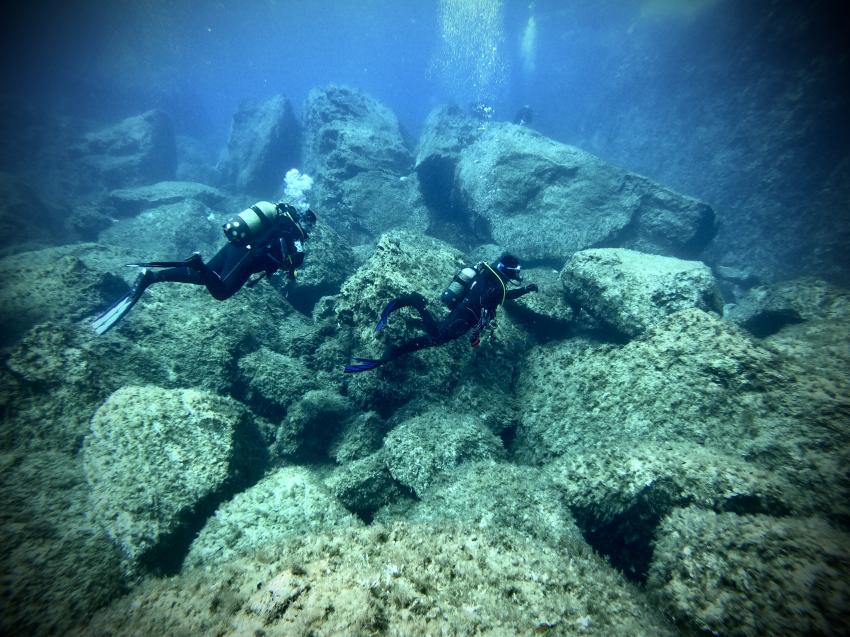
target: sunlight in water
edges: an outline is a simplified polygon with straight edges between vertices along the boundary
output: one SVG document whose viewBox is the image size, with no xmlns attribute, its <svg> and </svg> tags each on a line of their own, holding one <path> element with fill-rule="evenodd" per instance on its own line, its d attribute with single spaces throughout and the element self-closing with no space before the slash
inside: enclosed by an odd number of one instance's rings
<svg viewBox="0 0 850 637">
<path fill-rule="evenodd" d="M 439 18 L 441 40 L 440 47 L 432 69 L 437 75 L 447 93 L 456 99 L 482 104 L 491 102 L 500 86 L 505 82 L 506 71 L 502 56 L 504 36 L 502 0 L 441 0 Z"/>
<path fill-rule="evenodd" d="M 534 74 L 536 63 L 536 51 L 537 29 L 535 16 L 531 15 L 527 22 L 522 35 L 520 50 L 523 71 L 526 76 L 530 76 Z"/>
</svg>

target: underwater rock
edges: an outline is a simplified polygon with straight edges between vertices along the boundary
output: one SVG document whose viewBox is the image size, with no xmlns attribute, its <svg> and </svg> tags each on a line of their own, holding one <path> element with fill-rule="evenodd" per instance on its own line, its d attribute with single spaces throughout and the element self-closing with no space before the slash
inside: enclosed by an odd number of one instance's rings
<svg viewBox="0 0 850 637">
<path fill-rule="evenodd" d="M 850 594 L 850 535 L 834 528 L 820 518 L 778 518 L 761 515 L 720 514 L 691 507 L 677 510 L 662 521 L 656 544 L 648 584 L 672 616 L 691 630 L 732 636 L 751 637 L 768 634 L 821 635 L 845 634 L 850 626 L 850 612 L 846 603 Z"/>
<path fill-rule="evenodd" d="M 764 343 L 786 355 L 804 370 L 810 378 L 829 379 L 829 383 L 823 383 L 821 389 L 835 396 L 850 396 L 850 349 L 847 342 L 847 336 L 850 332 L 850 315 L 843 319 L 834 314 L 828 318 L 810 318 L 802 322 L 787 325 L 774 334 L 765 338 Z"/>
<path fill-rule="evenodd" d="M 236 392 L 240 400 L 250 407 L 254 412 L 269 418 L 281 418 L 290 406 L 315 385 L 312 372 L 305 366 L 302 360 L 286 355 L 265 347 L 260 348 L 240 358 L 237 365 L 240 390 Z"/>
<path fill-rule="evenodd" d="M 225 183 L 237 191 L 267 199 L 271 199 L 281 192 L 286 171 L 301 165 L 300 160 L 301 141 L 299 124 L 295 116 L 289 99 L 280 94 L 263 101 L 247 100 L 241 103 L 234 115 L 225 157 L 219 168 Z"/>
<path fill-rule="evenodd" d="M 194 200 L 210 207 L 215 207 L 222 203 L 227 197 L 225 193 L 215 188 L 201 183 L 181 181 L 164 181 L 153 184 L 131 188 L 116 189 L 110 192 L 108 199 L 115 211 L 116 215 L 122 217 L 133 216 L 148 209 Z"/>
<path fill-rule="evenodd" d="M 305 314 L 309 315 L 315 305 L 321 297 L 336 294 L 347 277 L 351 275 L 355 261 L 351 248 L 345 241 L 321 216 L 321 210 L 320 215 L 306 245 L 307 255 L 303 265 L 298 269 L 296 280 L 291 284 L 285 284 L 286 297 L 293 307 Z"/>
<path fill-rule="evenodd" d="M 473 461 L 462 465 L 443 481 L 426 492 L 405 517 L 407 521 L 436 526 L 463 526 L 480 531 L 504 529 L 527 535 L 537 541 L 559 548 L 569 555 L 589 555 L 591 550 L 582 537 L 570 511 L 552 484 L 537 468 L 490 461 Z"/>
<path fill-rule="evenodd" d="M 113 189 L 144 185 L 174 179 L 176 172 L 176 140 L 171 119 L 162 111 L 152 110 L 143 114 L 128 118 L 114 125 L 86 135 L 75 151 L 80 161 L 93 171 L 93 178 L 101 181 L 106 188 Z"/>
<path fill-rule="evenodd" d="M 286 418 L 280 422 L 270 451 L 275 459 L 282 457 L 287 458 L 298 457 L 306 461 L 325 460 L 329 457 L 331 446 L 335 437 L 352 417 L 355 412 L 349 399 L 341 395 L 334 389 L 322 389 L 309 390 L 296 400 L 286 414 Z M 319 384 L 314 381 L 314 386 Z"/>
<path fill-rule="evenodd" d="M 323 216 L 333 228 L 353 244 L 369 242 L 388 229 L 400 227 L 423 231 L 427 225 L 427 214 L 419 192 L 416 175 L 412 174 L 413 158 L 405 144 L 396 116 L 383 105 L 360 91 L 343 87 L 331 86 L 309 92 L 304 109 L 304 170 L 316 179 L 310 198 L 317 213 Z"/>
<path fill-rule="evenodd" d="M 202 202 L 189 198 L 185 200 L 146 209 L 133 217 L 116 219 L 98 234 L 98 242 L 130 251 L 142 262 L 156 259 L 177 261 L 186 258 L 197 250 L 208 260 L 225 242 L 220 223 L 214 220 L 214 213 Z"/>
<path fill-rule="evenodd" d="M 178 567 L 195 533 L 219 503 L 261 475 L 264 463 L 258 436 L 247 410 L 236 401 L 193 390 L 171 390 L 148 386 L 123 388 L 113 393 L 94 414 L 82 451 L 86 479 L 91 488 L 91 506 L 94 520 L 120 549 L 130 575 L 144 570 L 172 572 Z"/>
<path fill-rule="evenodd" d="M 572 347 L 552 344 L 534 350 L 517 385 L 519 398 L 531 406 L 524 415 L 519 434 L 528 443 L 529 458 L 581 453 L 602 446 L 620 447 L 650 440 L 661 442 L 682 441 L 723 443 L 735 447 L 743 433 L 755 426 L 751 421 L 761 407 L 767 391 L 787 389 L 794 379 L 794 369 L 784 369 L 782 356 L 755 343 L 739 329 L 699 309 L 688 309 L 672 315 L 639 338 L 621 347 L 596 348 L 577 353 Z"/>
<path fill-rule="evenodd" d="M 374 410 L 385 416 L 412 398 L 456 395 L 450 399 L 462 403 L 461 411 L 473 411 L 481 404 L 482 412 L 499 412 L 497 419 L 507 422 L 512 403 L 508 395 L 514 371 L 532 337 L 507 311 L 501 310 L 493 327 L 482 339 L 480 348 L 471 349 L 467 338 L 461 338 L 438 347 L 424 349 L 367 374 L 358 374 L 348 380 L 348 394 L 364 408 Z M 345 282 L 333 307 L 340 339 L 347 344 L 343 356 L 380 357 L 387 344 L 396 344 L 424 333 L 416 310 L 402 309 L 393 313 L 387 327 L 379 333 L 374 332 L 375 323 L 388 302 L 401 295 L 417 292 L 430 300 L 427 307 L 438 322 L 448 315 L 448 310 L 438 300 L 443 290 L 467 261 L 459 251 L 438 240 L 404 231 L 393 231 L 381 236 L 369 260 Z M 526 311 L 529 321 L 543 316 Z"/>
<path fill-rule="evenodd" d="M 102 350 L 79 336 L 76 326 L 49 321 L 38 325 L 25 333 L 21 339 L 9 349 L 4 368 L 0 370 L 0 406 L 6 418 L 6 426 L 0 428 L 0 443 L 2 447 L 34 451 L 60 451 L 75 455 L 88 431 L 91 414 L 115 387 L 111 384 L 140 379 L 129 370 L 118 370 L 105 381 L 103 377 L 103 360 L 109 358 L 111 352 Z"/>
<path fill-rule="evenodd" d="M 438 320 L 445 316 L 438 297 L 464 263 L 463 255 L 443 242 L 409 232 L 397 230 L 381 235 L 370 258 L 345 281 L 333 309 L 337 323 L 351 331 L 351 356 L 380 357 L 387 342 L 397 343 L 422 333 L 420 320 L 413 310 L 403 309 L 393 314 L 387 327 L 380 333 L 375 333 L 375 324 L 387 303 L 398 296 L 418 292 L 430 300 L 428 307 Z M 442 395 L 457 381 L 463 360 L 459 355 L 463 343 L 456 342 L 437 348 L 430 348 L 406 357 L 403 364 L 388 365 L 374 372 L 359 374 L 349 380 L 349 394 L 368 409 L 374 409 L 382 413 L 419 395 Z"/>
<path fill-rule="evenodd" d="M 415 167 L 424 201 L 430 212 L 429 234 L 451 242 L 470 234 L 470 229 L 463 224 L 463 217 L 457 209 L 455 190 L 455 174 L 461 151 L 475 141 L 481 133 L 480 122 L 471 117 L 457 106 L 442 106 L 433 110 L 426 119 L 419 140 L 416 154 Z"/>
<path fill-rule="evenodd" d="M 49 244 L 58 243 L 63 233 L 64 226 L 60 213 L 55 211 L 44 202 L 35 191 L 18 178 L 0 171 L 0 251 L 5 252 L 19 252 L 32 248 L 32 244 Z"/>
<path fill-rule="evenodd" d="M 814 320 L 850 320 L 850 293 L 821 280 L 807 277 L 753 288 L 726 312 L 726 318 L 746 329 L 758 337 L 764 337 L 772 335 L 787 325 Z"/>
<path fill-rule="evenodd" d="M 569 554 L 524 536 L 493 529 L 471 533 L 470 529 L 397 523 L 340 528 L 332 534 L 305 534 L 251 560 L 236 561 L 209 571 L 197 568 L 173 578 L 152 580 L 99 613 L 81 634 L 181 635 L 203 633 L 233 636 L 262 634 L 273 635 L 514 635 L 594 632 L 601 635 L 671 637 L 679 633 L 651 606 L 645 596 L 594 554 Z"/>
<path fill-rule="evenodd" d="M 628 447 L 600 447 L 583 454 L 566 456 L 547 465 L 543 471 L 557 490 L 558 496 L 573 513 L 587 541 L 630 579 L 645 581 L 652 554 L 652 543 L 660 520 L 675 508 L 691 505 L 738 513 L 768 513 L 776 515 L 805 512 L 809 507 L 808 498 L 780 477 L 738 457 L 696 444 L 670 442 L 661 444 L 639 444 Z"/>
<path fill-rule="evenodd" d="M 103 360 L 102 374 L 107 381 L 122 369 L 129 369 L 154 379 L 153 384 L 174 387 L 193 387 L 219 394 L 235 395 L 241 379 L 235 368 L 240 358 L 264 346 L 274 351 L 285 351 L 291 339 L 290 332 L 300 333 L 306 330 L 306 320 L 289 305 L 278 290 L 264 281 L 252 288 L 244 288 L 225 301 L 215 301 L 203 286 L 164 282 L 150 287 L 129 315 L 107 334 L 99 337 L 85 325 L 86 338 L 96 342 L 98 347 L 111 350 L 111 355 Z M 115 261 L 102 267 L 128 276 L 127 284 L 135 272 L 122 266 L 128 261 Z M 110 302 L 126 291 L 126 283 Z M 87 308 L 92 315 L 103 305 Z"/>
<path fill-rule="evenodd" d="M 126 291 L 123 281 L 117 276 L 102 273 L 107 270 L 106 264 L 110 259 L 122 264 L 127 262 L 128 254 L 93 244 L 74 244 L 22 253 L 0 259 L 0 322 L 3 326 L 0 341 L 4 344 L 12 343 L 36 324 L 51 320 L 76 320 L 111 302 Z"/>
<path fill-rule="evenodd" d="M 524 284 L 535 283 L 539 289 L 537 293 L 527 294 L 504 306 L 506 313 L 525 329 L 536 339 L 561 338 L 567 336 L 576 318 L 576 309 L 567 301 L 558 271 L 547 267 L 523 268 Z"/>
<path fill-rule="evenodd" d="M 387 467 L 395 480 L 411 489 L 420 497 L 432 486 L 450 473 L 460 464 L 471 461 L 499 459 L 505 454 L 501 441 L 474 416 L 456 413 L 447 413 L 443 410 L 432 410 L 404 421 L 389 432 L 384 441 Z"/>
<path fill-rule="evenodd" d="M 722 300 L 710 269 L 702 263 L 620 249 L 594 249 L 576 252 L 559 274 L 568 299 L 621 337 L 632 338 L 644 332 L 672 313 L 688 308 L 696 308 L 719 313 L 722 309 Z"/>
<path fill-rule="evenodd" d="M 556 142 L 522 126 L 506 123 L 490 123 L 477 141 L 462 151 L 456 174 L 459 201 L 480 241 L 497 243 L 525 259 L 559 265 L 578 251 L 602 245 L 623 247 L 666 255 L 694 258 L 714 235 L 714 213 L 707 204 L 668 190 L 646 178 L 627 172 L 577 148 Z"/>
<path fill-rule="evenodd" d="M 406 495 L 404 488 L 394 480 L 386 464 L 386 454 L 384 449 L 372 454 L 347 463 L 335 469 L 332 475 L 324 481 L 332 493 L 348 509 L 369 523 L 375 512 L 385 505 L 396 503 Z"/>
<path fill-rule="evenodd" d="M 695 308 L 675 313 L 641 337 L 621 347 L 610 346 L 578 352 L 571 346 L 551 343 L 530 353 L 517 383 L 517 399 L 528 407 L 522 412 L 513 450 L 521 460 L 540 463 L 555 456 L 574 456 L 600 449 L 630 448 L 638 444 L 694 443 L 718 452 L 741 457 L 805 493 L 812 511 L 824 512 L 843 520 L 850 511 L 844 504 L 850 494 L 850 486 L 837 467 L 850 462 L 850 432 L 842 423 L 850 422 L 850 401 L 824 376 L 809 373 L 776 350 L 761 345 L 736 326 Z"/>
<path fill-rule="evenodd" d="M 359 519 L 346 511 L 331 495 L 316 476 L 308 468 L 292 466 L 278 469 L 218 508 L 192 543 L 183 565 L 183 570 L 199 567 L 209 570 L 217 570 L 225 563 L 261 552 L 272 553 L 285 538 L 325 533 L 341 527 L 360 525 Z"/>
<path fill-rule="evenodd" d="M 344 463 L 366 457 L 379 449 L 381 445 L 385 427 L 383 422 L 375 412 L 369 411 L 359 413 L 347 422 L 334 440 L 330 449 L 331 456 L 337 463 Z"/>
<path fill-rule="evenodd" d="M 0 594 L 3 600 L 0 616 L 0 632 L 7 635 L 65 635 L 90 618 L 94 611 L 118 597 L 126 590 L 118 552 L 107 539 L 93 530 L 88 515 L 88 488 L 79 459 L 71 454 L 30 451 L 0 454 L 0 488 L 3 504 L 0 514 L 0 532 L 3 538 L 3 549 L 0 555 Z"/>
</svg>

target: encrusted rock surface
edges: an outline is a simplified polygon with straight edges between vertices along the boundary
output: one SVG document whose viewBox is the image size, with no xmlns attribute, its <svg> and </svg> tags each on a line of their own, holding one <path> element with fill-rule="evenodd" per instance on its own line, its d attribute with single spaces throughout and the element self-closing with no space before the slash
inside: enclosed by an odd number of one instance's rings
<svg viewBox="0 0 850 637">
<path fill-rule="evenodd" d="M 169 571 L 194 532 L 220 502 L 238 487 L 255 479 L 262 470 L 262 457 L 249 413 L 237 402 L 192 390 L 167 390 L 149 386 L 123 388 L 112 394 L 93 416 L 90 430 L 83 447 L 83 462 L 87 481 L 91 489 L 92 513 L 97 523 L 119 548 L 130 574 L 141 568 Z"/>
<path fill-rule="evenodd" d="M 261 633 L 271 636 L 363 634 L 544 634 L 549 632 L 648 635 L 666 637 L 677 633 L 649 604 L 646 597 L 594 554 L 569 554 L 509 530 L 487 529 L 471 534 L 467 527 L 398 524 L 343 528 L 333 534 L 305 535 L 268 549 L 254 561 L 234 561 L 208 573 L 201 569 L 187 571 L 176 578 L 150 581 L 97 615 L 82 635 L 119 634 L 207 634 L 240 635 Z"/>
<path fill-rule="evenodd" d="M 475 142 L 464 149 L 457 167 L 456 180 L 460 201 L 472 227 L 483 242 L 497 243 L 527 259 L 560 264 L 578 251 L 603 245 L 631 248 L 648 252 L 685 257 L 695 257 L 711 238 L 714 230 L 714 213 L 707 204 L 675 193 L 643 177 L 627 172 L 577 148 L 556 142 L 520 125 L 491 123 Z"/>
<path fill-rule="evenodd" d="M 710 269 L 704 263 L 642 253 L 630 250 L 608 248 L 581 251 L 573 255 L 561 272 L 560 277 L 569 301 L 586 311 L 608 328 L 629 339 L 642 333 L 676 311 L 693 308 L 720 313 L 722 306 L 720 294 Z"/>
<path fill-rule="evenodd" d="M 850 592 L 850 535 L 817 518 L 776 518 L 760 515 L 719 514 L 695 508 L 676 510 L 661 523 L 648 583 L 669 613 L 689 629 L 733 636 L 750 637 L 767 634 L 826 635 L 846 633 L 850 627 L 850 609 L 847 604 Z"/>
<path fill-rule="evenodd" d="M 448 414 L 437 411 L 431 411 L 405 421 L 392 430 L 385 439 L 386 463 L 393 478 L 421 496 L 441 478 L 447 476 L 458 464 L 476 460 L 499 459 L 504 453 L 500 440 L 482 424 L 480 419 L 467 414 Z"/>
<path fill-rule="evenodd" d="M 286 171 L 300 166 L 301 137 L 299 124 L 288 98 L 282 95 L 276 95 L 264 101 L 244 100 L 234 114 L 225 156 L 219 168 L 224 182 L 237 191 L 269 199 L 281 192 Z"/>
<path fill-rule="evenodd" d="M 427 225 L 427 216 L 412 169 L 414 158 L 404 142 L 396 116 L 382 104 L 360 91 L 343 87 L 330 86 L 310 91 L 304 109 L 304 164 L 306 170 L 316 181 L 312 195 L 313 204 L 342 236 L 353 243 L 362 243 L 373 239 L 390 228 L 401 227 L 423 231 Z"/>
<path fill-rule="evenodd" d="M 241 557 L 249 557 L 275 546 L 287 538 L 328 532 L 335 528 L 356 525 L 360 522 L 340 504 L 308 469 L 301 467 L 282 467 L 220 506 L 194 540 L 182 568 L 202 567 L 208 569 L 218 569 L 223 564 Z"/>
</svg>

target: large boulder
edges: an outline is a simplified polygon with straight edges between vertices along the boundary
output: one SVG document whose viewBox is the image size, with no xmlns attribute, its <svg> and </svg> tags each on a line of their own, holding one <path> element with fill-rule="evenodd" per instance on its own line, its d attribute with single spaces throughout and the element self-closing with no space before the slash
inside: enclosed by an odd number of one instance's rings
<svg viewBox="0 0 850 637">
<path fill-rule="evenodd" d="M 64 228 L 62 216 L 42 200 L 38 193 L 18 178 L 6 173 L 0 173 L 0 252 L 20 252 L 26 246 L 34 244 L 50 244 L 58 242 Z"/>
<path fill-rule="evenodd" d="M 379 333 L 375 333 L 375 324 L 385 305 L 398 296 L 418 292 L 430 300 L 429 309 L 439 321 L 444 315 L 438 299 L 443 289 L 464 263 L 461 253 L 440 241 L 404 231 L 393 231 L 381 236 L 368 260 L 345 281 L 333 307 L 333 323 L 348 329 L 350 334 L 350 350 L 345 353 L 356 356 L 379 358 L 388 343 L 398 343 L 423 333 L 420 320 L 414 310 L 404 309 L 394 313 L 387 328 Z M 462 365 L 460 358 L 461 344 L 457 342 L 438 348 L 431 348 L 407 357 L 403 364 L 386 365 L 375 372 L 357 375 L 349 381 L 349 393 L 365 406 L 385 411 L 419 395 L 432 395 L 436 392 L 443 393 L 457 381 Z"/>
<path fill-rule="evenodd" d="M 262 474 L 262 456 L 253 423 L 246 409 L 235 401 L 192 390 L 169 390 L 147 386 L 122 388 L 111 395 L 92 417 L 91 430 L 83 445 L 83 460 L 86 479 L 91 488 L 92 514 L 98 525 L 119 548 L 130 573 L 146 568 L 157 571 L 172 571 L 178 566 L 196 532 L 219 503 Z"/>
<path fill-rule="evenodd" d="M 590 455 L 600 449 L 628 449 L 640 444 L 691 443 L 743 458 L 806 493 L 811 509 L 840 518 L 848 514 L 847 497 L 850 487 L 840 467 L 850 461 L 850 436 L 846 427 L 850 404 L 829 378 L 805 371 L 790 358 L 758 343 L 735 326 L 699 309 L 687 309 L 672 315 L 639 338 L 621 347 L 607 346 L 577 351 L 569 344 L 550 344 L 531 353 L 517 383 L 518 400 L 527 407 L 521 415 L 514 448 L 519 458 L 538 463 L 556 456 Z"/>
<path fill-rule="evenodd" d="M 568 299 L 575 305 L 586 311 L 603 325 L 622 337 L 632 338 L 644 332 L 672 313 L 689 308 L 697 308 L 707 311 L 721 312 L 722 304 L 720 294 L 710 269 L 703 263 L 647 254 L 628 249 L 589 249 L 574 254 L 561 272 L 560 277 Z"/>
<path fill-rule="evenodd" d="M 628 583 L 601 558 L 589 552 L 573 553 L 496 528 L 472 532 L 466 527 L 376 523 L 367 527 L 338 528 L 335 532 L 289 538 L 286 544 L 248 560 L 236 561 L 211 570 L 193 569 L 172 578 L 155 579 L 99 613 L 81 635 L 186 635 L 201 632 L 225 635 L 509 635 L 558 633 L 671 637 L 679 633 L 651 606 L 646 596 Z"/>
<path fill-rule="evenodd" d="M 192 543 L 183 566 L 187 568 L 202 567 L 208 569 L 216 568 L 239 557 L 248 556 L 261 552 L 270 553 L 287 538 L 327 532 L 339 527 L 359 525 L 359 520 L 348 512 L 325 488 L 309 469 L 295 466 L 280 468 L 218 508 Z"/>
<path fill-rule="evenodd" d="M 300 166 L 300 128 L 289 100 L 280 94 L 264 101 L 243 101 L 234 115 L 225 158 L 220 167 L 225 183 L 237 191 L 269 199 L 281 191 L 285 174 L 288 169 Z"/>
<path fill-rule="evenodd" d="M 481 122 L 473 118 L 456 106 L 443 106 L 435 109 L 430 113 L 423 126 L 416 152 L 415 167 L 423 197 L 431 216 L 429 232 L 435 236 L 449 241 L 458 239 L 458 230 L 469 232 L 466 227 L 457 228 L 458 224 L 462 222 L 455 199 L 455 175 L 461 151 L 475 141 L 481 133 Z"/>
<path fill-rule="evenodd" d="M 185 200 L 149 208 L 132 217 L 116 219 L 99 233 L 98 241 L 103 244 L 121 248 L 136 255 L 136 261 L 177 261 L 187 258 L 194 251 L 201 252 L 206 259 L 212 257 L 226 240 L 221 230 L 221 222 L 217 220 L 214 212 L 203 203 L 194 199 Z"/>
<path fill-rule="evenodd" d="M 332 86 L 310 91 L 304 110 L 304 164 L 307 172 L 315 178 L 312 200 L 313 205 L 343 237 L 355 244 L 370 241 L 386 230 L 397 227 L 424 230 L 427 225 L 427 216 L 412 169 L 413 158 L 403 139 L 397 118 L 389 109 L 369 96 L 353 89 Z"/>
<path fill-rule="evenodd" d="M 110 256 L 116 263 L 127 263 L 128 253 L 91 244 L 76 244 L 21 253 L 0 259 L 0 321 L 4 325 L 0 338 L 2 344 L 12 343 L 34 325 L 56 319 L 78 319 L 107 304 L 122 294 L 125 288 L 121 278 L 105 273 Z"/>
<path fill-rule="evenodd" d="M 807 277 L 752 288 L 736 303 L 727 308 L 725 317 L 759 337 L 765 337 L 774 334 L 787 325 L 808 321 L 825 320 L 847 320 L 850 316 L 850 294 L 847 290 L 835 287 L 822 280 Z"/>
<path fill-rule="evenodd" d="M 779 515 L 809 510 L 809 498 L 775 473 L 739 458 L 695 443 L 671 443 L 662 444 L 637 444 L 626 447 L 600 447 L 590 452 L 566 456 L 546 466 L 544 473 L 554 486 L 560 500 L 571 510 L 589 543 L 629 577 L 641 581 L 645 581 L 652 556 L 652 543 L 661 520 L 675 508 L 691 505 L 738 513 L 769 513 Z"/>
<path fill-rule="evenodd" d="M 325 483 L 337 499 L 351 511 L 366 521 L 371 521 L 374 515 L 381 507 L 401 501 L 408 490 L 394 480 L 386 464 L 386 454 L 383 449 L 368 456 L 349 462 L 335 470 Z"/>
<path fill-rule="evenodd" d="M 93 528 L 88 517 L 88 489 L 78 457 L 63 453 L 51 452 L 16 451 L 0 454 L 0 491 L 3 501 L 0 517 L 0 532 L 3 538 L 3 549 L 0 553 L 0 592 L 3 600 L 0 615 L 0 632 L 7 635 L 27 635 L 68 634 L 97 610 L 126 591 L 118 552 L 110 542 Z"/>
<path fill-rule="evenodd" d="M 345 280 L 351 274 L 355 260 L 351 247 L 323 218 L 319 218 L 305 246 L 307 253 L 304 263 L 298 270 L 296 280 L 286 286 L 286 296 L 293 307 L 306 314 L 310 314 L 314 306 L 321 297 L 336 294 Z"/>
<path fill-rule="evenodd" d="M 84 165 L 92 171 L 92 177 L 107 188 L 112 189 L 144 185 L 175 178 L 177 161 L 175 136 L 171 120 L 163 111 L 153 110 L 140 115 L 128 118 L 114 125 L 86 135 L 75 151 Z"/>
<path fill-rule="evenodd" d="M 850 536 L 818 518 L 778 518 L 762 515 L 741 515 L 708 511 L 692 507 L 677 510 L 663 521 L 656 542 L 649 583 L 666 611 L 688 629 L 695 632 L 747 637 L 767 634 L 830 635 L 846 634 L 850 625 Z"/>
<path fill-rule="evenodd" d="M 446 413 L 442 411 L 433 410 L 404 421 L 390 432 L 385 439 L 386 463 L 393 478 L 410 489 L 419 496 L 424 495 L 431 486 L 454 471 L 457 466 L 466 462 L 498 459 L 505 453 L 500 439 L 483 425 L 480 418 L 466 414 Z"/>
<path fill-rule="evenodd" d="M 456 174 L 459 201 L 480 241 L 499 244 L 525 258 L 560 265 L 575 252 L 602 245 L 625 247 L 654 253 L 691 258 L 698 254 L 714 234 L 714 212 L 705 203 L 674 193 L 647 179 L 613 166 L 590 154 L 547 138 L 523 126 L 504 123 L 489 125 L 476 141 L 462 151 Z"/>
<path fill-rule="evenodd" d="M 561 549 L 570 555 L 587 554 L 591 551 L 583 539 L 568 507 L 552 483 L 538 468 L 484 460 L 466 463 L 445 480 L 427 491 L 405 517 L 411 521 L 441 526 L 448 525 L 465 526 L 478 532 L 496 529 L 507 529 L 527 535 L 535 540 Z"/>
<path fill-rule="evenodd" d="M 153 184 L 129 188 L 116 189 L 110 192 L 108 199 L 113 208 L 116 215 L 121 217 L 132 216 L 149 209 L 183 202 L 187 200 L 194 200 L 210 207 L 216 207 L 226 199 L 226 194 L 216 188 L 201 183 L 182 181 L 164 181 Z"/>
<path fill-rule="evenodd" d="M 346 355 L 379 358 L 388 344 L 397 344 L 424 332 L 416 310 L 404 309 L 394 312 L 386 329 L 376 334 L 374 327 L 381 312 L 389 301 L 401 295 L 418 292 L 430 300 L 428 308 L 436 320 L 442 320 L 449 312 L 437 301 L 442 291 L 466 261 L 459 251 L 438 240 L 404 231 L 393 231 L 382 236 L 368 260 L 344 284 L 333 307 L 334 326 L 343 328 L 348 335 Z M 483 405 L 487 411 L 504 411 L 510 404 L 503 392 L 510 384 L 514 368 L 529 339 L 527 334 L 505 312 L 498 313 L 498 329 L 491 333 L 479 348 L 471 351 L 467 339 L 461 338 L 439 347 L 427 348 L 367 374 L 358 374 L 349 380 L 348 393 L 363 406 L 385 414 L 412 398 L 464 393 L 464 404 Z M 468 390 L 473 390 L 472 403 L 465 397 Z"/>
</svg>

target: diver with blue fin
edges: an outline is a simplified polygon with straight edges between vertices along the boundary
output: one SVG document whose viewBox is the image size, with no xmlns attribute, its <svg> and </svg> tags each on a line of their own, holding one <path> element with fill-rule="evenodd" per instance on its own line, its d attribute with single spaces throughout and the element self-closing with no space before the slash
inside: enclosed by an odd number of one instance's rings
<svg viewBox="0 0 850 637">
<path fill-rule="evenodd" d="M 464 267 L 453 279 L 452 284 L 441 294 L 441 301 L 450 308 L 450 314 L 438 323 L 426 308 L 427 301 L 421 294 L 415 293 L 396 298 L 387 304 L 376 327 L 378 333 L 387 326 L 390 315 L 402 307 L 412 307 L 417 311 L 423 322 L 426 334 L 389 348 L 382 358 L 376 359 L 354 357 L 353 362 L 344 368 L 345 373 L 357 373 L 374 369 L 401 356 L 424 348 L 437 346 L 469 334 L 470 346 L 477 347 L 480 343 L 481 335 L 488 327 L 492 327 L 497 308 L 507 300 L 515 299 L 528 293 L 538 291 L 538 286 L 533 283 L 526 286 L 508 289 L 509 284 L 518 286 L 522 281 L 521 266 L 519 261 L 514 255 L 504 254 L 493 263 L 482 262 L 473 267 Z"/>
<path fill-rule="evenodd" d="M 261 201 L 231 218 L 222 226 L 228 242 L 207 262 L 197 253 L 182 261 L 155 261 L 128 265 L 143 268 L 128 292 L 94 320 L 92 327 L 96 333 L 103 334 L 116 325 L 132 308 L 151 284 L 163 282 L 186 283 L 205 286 L 216 300 L 228 299 L 246 284 L 251 287 L 263 278 L 284 270 L 291 279 L 295 279 L 295 269 L 302 264 L 305 256 L 304 244 L 316 221 L 315 215 L 310 209 L 300 215 L 294 206 L 280 202 L 276 204 Z M 250 277 L 255 274 L 261 275 L 249 282 Z"/>
</svg>

